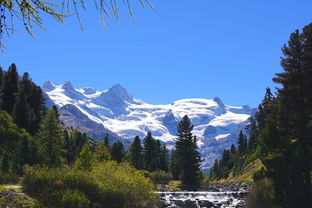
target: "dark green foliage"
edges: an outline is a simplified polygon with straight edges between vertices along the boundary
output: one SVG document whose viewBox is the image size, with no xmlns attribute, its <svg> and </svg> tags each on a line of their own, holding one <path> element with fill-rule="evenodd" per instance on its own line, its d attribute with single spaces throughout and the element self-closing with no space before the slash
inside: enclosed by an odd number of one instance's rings
<svg viewBox="0 0 312 208">
<path fill-rule="evenodd" d="M 3 172 L 0 171 L 0 184 L 17 184 L 19 181 L 19 177 L 18 175 L 13 173 Z"/>
<path fill-rule="evenodd" d="M 156 141 L 152 136 L 150 132 L 149 131 L 143 141 L 143 153 L 144 169 L 150 171 L 156 171 L 158 166 L 157 155 L 157 145 Z"/>
<path fill-rule="evenodd" d="M 143 161 L 142 148 L 140 139 L 137 135 L 134 139 L 134 140 L 129 149 L 130 159 L 130 164 L 134 166 L 137 169 L 142 169 L 143 167 Z"/>
<path fill-rule="evenodd" d="M 274 194 L 274 188 L 273 183 L 271 180 L 265 179 L 263 179 L 256 182 L 255 183 L 247 195 L 245 204 L 246 208 L 277 208 L 271 204 L 273 204 Z"/>
<path fill-rule="evenodd" d="M 12 64 L 9 68 L 7 73 L 5 73 L 3 81 L 0 92 L 1 102 L 0 108 L 5 111 L 6 111 L 10 114 L 12 114 L 13 108 L 15 104 L 16 99 L 15 94 L 16 94 L 18 90 L 18 86 L 17 84 L 18 80 L 18 76 L 15 64 Z"/>
<path fill-rule="evenodd" d="M 8 72 L 1 71 L 2 75 L 2 79 L 0 87 L 0 109 L 4 110 L 10 114 L 14 118 L 14 122 L 21 128 L 25 128 L 31 135 L 35 134 L 39 127 L 39 124 L 46 110 L 42 93 L 41 88 L 35 85 L 31 80 L 28 73 L 24 73 L 21 80 L 19 77 L 16 67 L 13 63 L 9 68 Z"/>
<path fill-rule="evenodd" d="M 161 170 L 165 172 L 168 172 L 169 170 L 169 160 L 168 151 L 166 147 L 166 145 L 163 145 L 160 150 L 160 157 L 159 166 L 159 170 Z"/>
<path fill-rule="evenodd" d="M 110 144 L 109 146 L 109 136 L 107 132 L 104 138 L 104 143 L 109 149 Z"/>
<path fill-rule="evenodd" d="M 64 129 L 63 133 L 64 143 L 64 157 L 66 158 L 67 164 L 72 165 L 74 161 L 75 157 L 75 144 L 72 137 L 69 135 L 68 130 Z"/>
<path fill-rule="evenodd" d="M 282 85 L 278 90 L 277 96 L 270 101 L 267 108 L 269 109 L 265 117 L 265 125 L 263 129 L 261 145 L 261 158 L 263 162 L 268 169 L 268 177 L 273 178 L 275 191 L 276 203 L 284 207 L 312 207 L 311 192 L 311 178 L 310 176 L 312 168 L 311 162 L 312 142 L 311 132 L 312 132 L 311 120 L 312 110 L 312 98 L 311 94 L 312 86 L 312 66 L 311 61 L 312 55 L 312 24 L 305 26 L 301 34 L 298 30 L 291 34 L 290 39 L 287 44 L 282 49 L 284 56 L 281 61 L 281 65 L 284 71 L 277 74 L 273 81 Z"/>
<path fill-rule="evenodd" d="M 17 98 L 16 102 L 14 106 L 13 113 L 14 122 L 21 128 L 27 129 L 29 125 L 28 120 L 30 115 L 26 114 L 29 112 L 30 112 L 29 106 L 26 100 L 26 96 L 23 90 L 19 90 L 18 95 L 17 93 Z"/>
<path fill-rule="evenodd" d="M 237 148 L 240 153 L 243 154 L 246 152 L 247 148 L 247 136 L 242 133 L 242 131 L 240 131 L 238 139 L 238 148 Z"/>
<path fill-rule="evenodd" d="M 178 125 L 177 129 L 178 131 L 177 138 L 175 138 L 176 147 L 176 151 L 174 153 L 174 161 L 176 164 L 174 165 L 178 174 L 180 180 L 186 185 L 197 185 L 199 182 L 199 176 L 200 156 L 197 150 L 196 137 L 192 135 L 193 126 L 190 120 L 186 114 L 182 119 Z"/>
<path fill-rule="evenodd" d="M 46 115 L 43 119 L 37 136 L 38 148 L 38 152 L 40 160 L 42 164 L 47 165 L 51 167 L 59 166 L 61 164 L 62 158 L 61 160 L 62 154 L 62 149 L 64 145 L 64 140 L 62 132 L 63 132 L 63 128 L 60 123 L 58 117 L 57 112 L 53 108 L 49 110 L 48 110 Z"/>
<path fill-rule="evenodd" d="M 112 145 L 110 150 L 111 154 L 111 159 L 116 161 L 118 162 L 122 162 L 122 160 L 124 156 L 125 153 L 124 152 L 123 144 L 121 142 L 117 142 Z"/>
</svg>

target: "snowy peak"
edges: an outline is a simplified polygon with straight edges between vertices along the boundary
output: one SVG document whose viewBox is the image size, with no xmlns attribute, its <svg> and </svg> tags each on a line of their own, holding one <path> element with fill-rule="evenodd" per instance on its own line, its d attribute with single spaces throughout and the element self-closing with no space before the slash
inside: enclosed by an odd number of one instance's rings
<svg viewBox="0 0 312 208">
<path fill-rule="evenodd" d="M 45 81 L 47 82 L 44 82 L 42 87 L 43 91 L 47 92 L 51 91 L 55 89 L 55 85 L 50 81 Z"/>
<path fill-rule="evenodd" d="M 75 90 L 70 81 L 67 80 L 65 81 L 64 82 L 61 86 L 61 88 L 65 90 L 66 91 L 70 91 Z"/>
<path fill-rule="evenodd" d="M 90 87 L 85 87 L 87 88 L 82 88 L 83 93 L 86 95 L 91 95 L 96 93 L 97 91 L 94 89 Z"/>
<path fill-rule="evenodd" d="M 128 102 L 133 102 L 133 96 L 130 95 L 127 90 L 120 85 L 121 84 L 117 84 L 113 86 L 106 92 L 104 93 L 107 95 L 113 95 L 122 99 L 123 100 L 127 101 Z"/>
<path fill-rule="evenodd" d="M 247 105 L 240 107 L 225 105 L 219 97 L 212 99 L 203 99 L 199 98 L 185 99 L 178 100 L 170 104 L 153 105 L 134 98 L 128 91 L 119 84 L 114 85 L 109 90 L 99 91 L 89 87 L 87 88 L 75 89 L 69 81 L 65 81 L 62 85 L 56 86 L 49 81 L 44 84 L 43 89 L 48 97 L 45 99 L 58 106 L 62 113 L 62 121 L 68 126 L 79 127 L 80 130 L 96 138 L 101 139 L 104 133 L 108 131 L 115 133 L 116 137 L 123 138 L 130 142 L 137 135 L 143 139 L 147 132 L 151 132 L 155 138 L 160 140 L 171 148 L 174 143 L 173 139 L 176 135 L 178 122 L 184 115 L 188 115 L 194 125 L 193 134 L 197 136 L 199 149 L 203 159 L 202 168 L 209 168 L 213 163 L 216 158 L 220 158 L 222 153 L 225 148 L 230 148 L 231 144 L 236 144 L 239 131 L 244 129 L 247 120 L 255 111 Z"/>
</svg>

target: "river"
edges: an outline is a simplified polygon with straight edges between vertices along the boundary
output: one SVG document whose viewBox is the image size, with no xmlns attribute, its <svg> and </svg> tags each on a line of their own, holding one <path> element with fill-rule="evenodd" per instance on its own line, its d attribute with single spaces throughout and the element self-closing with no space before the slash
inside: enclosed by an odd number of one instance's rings
<svg viewBox="0 0 312 208">
<path fill-rule="evenodd" d="M 219 184 L 213 184 L 204 191 L 161 191 L 157 192 L 160 196 L 161 200 L 161 204 L 159 208 L 242 208 L 244 205 L 244 199 L 250 187 L 251 183 L 249 182 L 231 182 L 233 183 Z"/>
<path fill-rule="evenodd" d="M 160 208 L 205 208 L 203 207 L 210 208 L 239 208 L 243 207 L 244 202 L 242 197 L 247 193 L 243 192 L 219 192 L 197 191 L 192 192 L 186 191 L 181 191 L 177 192 L 158 192 L 160 195 L 162 203 Z"/>
</svg>

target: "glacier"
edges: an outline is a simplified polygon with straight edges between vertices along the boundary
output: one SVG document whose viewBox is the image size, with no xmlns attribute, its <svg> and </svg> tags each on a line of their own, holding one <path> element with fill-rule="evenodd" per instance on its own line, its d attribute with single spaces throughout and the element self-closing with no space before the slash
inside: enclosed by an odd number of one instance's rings
<svg viewBox="0 0 312 208">
<path fill-rule="evenodd" d="M 154 105 L 135 98 L 124 88 L 119 84 L 114 85 L 109 90 L 99 91 L 90 87 L 75 89 L 69 80 L 60 85 L 55 85 L 50 81 L 46 81 L 42 87 L 48 108 L 55 104 L 58 108 L 60 113 L 60 118 L 67 127 L 77 128 L 81 131 L 97 139 L 102 139 L 107 132 L 110 136 L 110 142 L 121 141 L 127 146 L 137 134 L 142 140 L 147 132 L 151 132 L 154 137 L 167 145 L 168 148 L 174 148 L 174 139 L 177 132 L 176 127 L 179 121 L 184 115 L 188 115 L 194 125 L 193 134 L 197 136 L 199 151 L 202 157 L 202 169 L 207 170 L 212 166 L 215 159 L 219 159 L 222 153 L 225 148 L 230 148 L 231 144 L 236 144 L 239 131 L 244 130 L 249 117 L 255 113 L 255 109 L 246 105 L 239 107 L 225 105 L 219 97 L 212 99 L 202 99 L 198 98 L 178 100 L 169 104 L 162 104 Z"/>
</svg>

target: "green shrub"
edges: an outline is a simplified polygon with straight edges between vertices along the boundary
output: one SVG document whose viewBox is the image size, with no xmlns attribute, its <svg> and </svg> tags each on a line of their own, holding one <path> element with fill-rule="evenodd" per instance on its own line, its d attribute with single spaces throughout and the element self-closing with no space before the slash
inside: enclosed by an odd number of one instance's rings
<svg viewBox="0 0 312 208">
<path fill-rule="evenodd" d="M 163 171 L 157 171 L 149 173 L 149 177 L 153 182 L 155 184 L 167 184 L 173 179 L 172 175 Z"/>
<path fill-rule="evenodd" d="M 69 189 L 64 190 L 59 192 L 60 205 L 62 205 L 59 207 L 70 208 L 86 208 L 90 207 L 90 202 L 88 198 L 81 192 L 77 190 Z"/>
<path fill-rule="evenodd" d="M 245 202 L 246 206 L 246 208 L 264 208 L 262 207 L 268 208 L 272 208 L 276 206 L 273 206 L 274 192 L 273 182 L 270 180 L 266 178 L 263 179 L 258 181 L 254 183 L 247 195 Z"/>
<path fill-rule="evenodd" d="M 136 207 L 143 207 L 149 203 L 155 201 L 155 196 L 152 191 L 154 191 L 152 182 L 147 178 L 143 176 L 141 172 L 135 169 L 128 164 L 124 163 L 118 164 L 114 161 L 100 163 L 94 167 L 93 166 L 92 174 L 99 184 L 101 190 L 104 194 L 104 197 L 102 199 L 102 203 L 104 207 L 118 208 L 127 207 L 135 208 Z"/>
<path fill-rule="evenodd" d="M 0 172 L 0 184 L 17 184 L 19 181 L 19 176 L 16 174 L 12 173 L 8 173 Z"/>
<path fill-rule="evenodd" d="M 22 184 L 25 192 L 37 199 L 42 206 L 52 208 L 57 207 L 61 208 L 78 207 L 99 207 L 122 208 L 132 207 L 130 208 L 142 207 L 155 200 L 155 196 L 153 193 L 153 185 L 150 180 L 144 177 L 141 172 L 133 168 L 127 164 L 118 164 L 115 162 L 102 162 L 94 166 L 92 172 L 66 168 L 29 168 L 25 170 L 25 174 L 22 180 Z"/>
</svg>

